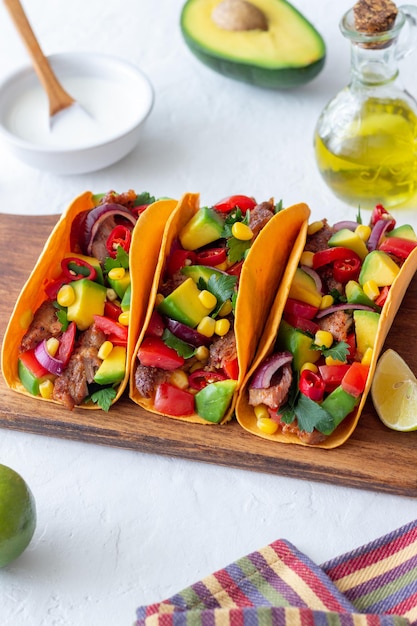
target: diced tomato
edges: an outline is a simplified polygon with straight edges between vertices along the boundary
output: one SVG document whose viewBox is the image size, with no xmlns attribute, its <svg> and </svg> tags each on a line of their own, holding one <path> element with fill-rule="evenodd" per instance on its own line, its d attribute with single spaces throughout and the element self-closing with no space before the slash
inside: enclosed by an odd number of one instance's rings
<svg viewBox="0 0 417 626">
<path fill-rule="evenodd" d="M 256 201 L 252 198 L 248 196 L 244 195 L 233 195 L 223 199 L 215 204 L 214 207 L 218 212 L 227 213 L 233 210 L 237 207 L 241 209 L 244 213 L 247 209 L 252 210 L 256 205 Z"/>
<path fill-rule="evenodd" d="M 223 365 L 223 369 L 227 376 L 229 378 L 233 380 L 237 380 L 239 375 L 239 366 L 237 357 L 229 361 L 224 361 Z"/>
<path fill-rule="evenodd" d="M 383 287 L 382 288 L 379 295 L 375 300 L 375 304 L 376 304 L 381 307 L 384 305 L 387 298 L 390 290 L 390 287 L 391 286 L 387 285 Z"/>
<path fill-rule="evenodd" d="M 26 368 L 32 373 L 35 378 L 40 378 L 49 374 L 49 371 L 40 364 L 36 357 L 34 353 L 35 349 L 31 349 L 24 352 L 19 355 L 19 359 Z"/>
<path fill-rule="evenodd" d="M 323 365 L 325 364 L 319 366 L 319 373 L 325 384 L 325 391 L 330 392 L 340 385 L 342 380 L 346 373 L 350 368 L 350 364 L 328 365 Z"/>
<path fill-rule="evenodd" d="M 313 319 L 318 311 L 318 307 L 309 304 L 299 300 L 292 298 L 288 298 L 284 308 L 284 312 L 307 319 Z"/>
<path fill-rule="evenodd" d="M 240 276 L 244 260 L 241 261 L 234 264 L 226 270 L 229 275 L 233 275 L 238 277 Z"/>
<path fill-rule="evenodd" d="M 62 335 L 59 341 L 59 347 L 56 356 L 57 359 L 62 361 L 65 367 L 69 361 L 74 348 L 76 332 L 76 323 L 71 321 L 66 331 Z"/>
<path fill-rule="evenodd" d="M 113 320 L 117 321 L 119 317 L 122 312 L 120 305 L 115 302 L 110 301 L 106 301 L 105 303 L 104 310 L 104 316 Z"/>
<path fill-rule="evenodd" d="M 148 326 L 144 335 L 147 336 L 162 337 L 165 329 L 165 325 L 162 316 L 155 310 L 153 310 Z"/>
<path fill-rule="evenodd" d="M 354 332 L 351 333 L 347 335 L 346 342 L 349 346 L 348 359 L 350 361 L 354 359 L 356 354 L 356 336 Z"/>
<path fill-rule="evenodd" d="M 107 335 L 113 335 L 120 340 L 125 340 L 127 343 L 128 333 L 128 327 L 123 325 L 116 321 L 107 317 L 99 315 L 94 315 L 94 323 L 96 328 L 100 330 Z"/>
<path fill-rule="evenodd" d="M 344 284 L 351 280 L 356 280 L 359 276 L 361 268 L 361 262 L 359 257 L 353 256 L 353 257 L 340 260 L 336 260 L 333 265 L 333 276 L 336 281 Z"/>
<path fill-rule="evenodd" d="M 363 364 L 359 362 L 355 361 L 351 365 L 342 380 L 341 385 L 345 392 L 355 397 L 359 397 L 363 392 L 365 388 L 369 372 L 369 366 Z"/>
<path fill-rule="evenodd" d="M 187 416 L 194 413 L 194 395 L 187 391 L 174 386 L 168 383 L 162 383 L 157 386 L 154 402 L 154 408 L 160 413 L 179 417 L 180 416 Z"/>
<path fill-rule="evenodd" d="M 196 264 L 206 265 L 207 266 L 214 267 L 221 264 L 225 262 L 227 258 L 227 252 L 225 247 L 218 247 L 214 248 L 209 248 L 196 253 Z"/>
<path fill-rule="evenodd" d="M 324 395 L 325 389 L 325 384 L 322 378 L 317 374 L 310 370 L 306 369 L 301 372 L 299 383 L 299 391 L 310 399 L 317 402 L 321 401 Z"/>
<path fill-rule="evenodd" d="M 283 317 L 290 325 L 296 328 L 314 335 L 319 329 L 319 325 L 312 320 L 303 318 L 303 317 L 286 313 L 284 313 Z"/>
<path fill-rule="evenodd" d="M 313 269 L 317 269 L 325 265 L 332 263 L 336 261 L 343 261 L 349 259 L 353 259 L 357 258 L 360 264 L 361 261 L 359 256 L 352 250 L 345 247 L 340 246 L 336 247 L 330 248 L 316 252 L 313 257 Z"/>
<path fill-rule="evenodd" d="M 145 337 L 138 351 L 138 359 L 142 365 L 150 367 L 157 367 L 164 370 L 173 370 L 181 367 L 184 363 L 184 358 L 177 353 L 174 349 L 168 346 L 158 337 Z"/>
<path fill-rule="evenodd" d="M 179 248 L 172 251 L 168 258 L 167 263 L 167 273 L 170 278 L 178 271 L 188 263 L 191 264 L 195 263 L 196 256 L 194 251 L 184 250 Z"/>
<path fill-rule="evenodd" d="M 193 389 L 200 390 L 208 385 L 208 384 L 226 379 L 226 376 L 220 372 L 207 371 L 202 369 L 193 371 L 188 378 L 189 386 Z"/>
<path fill-rule="evenodd" d="M 127 334 L 125 337 L 117 336 L 113 334 L 108 334 L 110 335 L 106 335 L 107 340 L 111 342 L 114 346 L 119 346 L 126 347 L 128 339 Z"/>
<path fill-rule="evenodd" d="M 398 237 L 387 237 L 379 244 L 378 249 L 387 253 L 392 254 L 398 257 L 403 259 L 408 257 L 411 252 L 417 247 L 417 242 L 415 241 L 402 238 Z"/>
<path fill-rule="evenodd" d="M 144 204 L 136 206 L 135 206 L 131 209 L 133 214 L 138 216 L 140 215 L 148 208 L 149 204 Z"/>
</svg>

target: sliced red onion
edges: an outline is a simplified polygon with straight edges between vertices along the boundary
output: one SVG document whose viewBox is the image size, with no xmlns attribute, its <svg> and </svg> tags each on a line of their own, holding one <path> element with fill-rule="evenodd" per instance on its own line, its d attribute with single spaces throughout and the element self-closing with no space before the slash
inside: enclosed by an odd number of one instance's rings
<svg viewBox="0 0 417 626">
<path fill-rule="evenodd" d="M 343 229 L 347 229 L 353 231 L 355 231 L 359 224 L 355 221 L 349 220 L 344 220 L 338 222 L 333 225 L 334 230 L 338 231 Z"/>
<path fill-rule="evenodd" d="M 376 250 L 382 237 L 387 230 L 389 230 L 391 225 L 394 220 L 390 219 L 379 219 L 375 224 L 372 229 L 372 231 L 367 243 L 367 247 L 369 251 Z"/>
<path fill-rule="evenodd" d="M 192 345 L 196 347 L 204 345 L 205 346 L 209 346 L 211 343 L 211 338 L 204 335 L 184 324 L 170 318 L 164 318 L 166 326 L 175 336 Z"/>
<path fill-rule="evenodd" d="M 250 384 L 250 388 L 260 389 L 258 388 L 264 389 L 269 387 L 273 376 L 279 369 L 292 362 L 293 356 L 289 351 L 285 351 L 283 352 L 275 353 L 266 358 L 258 367 L 255 371 Z"/>
<path fill-rule="evenodd" d="M 322 281 L 317 271 L 307 266 L 303 265 L 302 264 L 301 269 L 311 277 L 312 277 L 315 283 L 317 291 L 322 294 L 323 292 L 323 286 Z"/>
<path fill-rule="evenodd" d="M 112 203 L 105 203 L 107 204 L 100 205 L 90 210 L 83 221 L 81 234 L 80 232 L 81 239 L 80 243 L 83 253 L 91 255 L 91 250 L 92 244 L 102 222 L 111 216 L 118 216 L 123 218 L 135 225 L 138 218 L 128 209 L 120 204 Z"/>
<path fill-rule="evenodd" d="M 349 310 L 362 310 L 371 311 L 375 312 L 375 308 L 365 305 L 356 304 L 352 303 L 341 303 L 343 304 L 334 305 L 319 311 L 316 315 L 316 319 L 320 319 L 330 314 L 338 311 Z"/>
<path fill-rule="evenodd" d="M 47 349 L 47 340 L 44 340 L 38 344 L 35 349 L 35 355 L 40 364 L 46 369 L 50 372 L 55 375 L 61 375 L 64 369 L 64 362 L 50 355 Z"/>
</svg>

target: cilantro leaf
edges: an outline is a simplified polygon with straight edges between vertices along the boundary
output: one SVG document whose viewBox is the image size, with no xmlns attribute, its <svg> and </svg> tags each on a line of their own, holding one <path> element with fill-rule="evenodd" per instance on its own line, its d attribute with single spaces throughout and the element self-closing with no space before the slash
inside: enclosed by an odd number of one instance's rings
<svg viewBox="0 0 417 626">
<path fill-rule="evenodd" d="M 116 390 L 112 387 L 105 387 L 98 390 L 91 394 L 90 399 L 96 404 L 103 410 L 107 412 L 110 408 L 112 402 L 117 394 Z"/>
<path fill-rule="evenodd" d="M 195 354 L 195 348 L 186 342 L 176 336 L 170 331 L 165 328 L 162 338 L 165 344 L 176 351 L 178 355 L 184 357 L 186 360 Z"/>
<path fill-rule="evenodd" d="M 116 258 L 108 257 L 107 256 L 104 262 L 104 268 L 108 273 L 111 269 L 121 267 L 125 269 L 129 269 L 129 254 L 120 245 L 117 247 Z"/>
<path fill-rule="evenodd" d="M 284 209 L 283 204 L 282 198 L 280 201 L 275 204 L 274 209 L 274 213 L 277 213 Z"/>
<path fill-rule="evenodd" d="M 134 202 L 134 206 L 141 206 L 141 205 L 154 203 L 156 199 L 147 192 L 141 192 L 143 193 L 137 195 Z"/>
<path fill-rule="evenodd" d="M 250 216 L 250 212 L 248 209 L 244 215 L 241 210 L 242 209 L 236 208 L 236 210 L 231 213 L 226 217 L 222 233 L 222 237 L 227 239 L 228 259 L 229 263 L 233 264 L 240 261 L 245 258 L 245 254 L 251 246 L 252 242 L 251 240 L 245 241 L 235 238 L 232 233 L 232 228 L 234 223 L 239 222 L 249 225 Z"/>
<path fill-rule="evenodd" d="M 228 300 L 232 299 L 235 293 L 235 288 L 237 281 L 237 277 L 232 275 L 222 274 L 212 274 L 203 288 L 211 292 L 217 298 L 217 305 L 210 315 L 212 317 L 216 317 L 223 304 Z"/>
<path fill-rule="evenodd" d="M 67 312 L 65 308 L 61 306 L 57 303 L 56 302 L 54 306 L 57 308 L 56 316 L 59 322 L 61 323 L 62 327 L 62 331 L 64 331 L 68 329 L 69 323 L 67 316 Z"/>
<path fill-rule="evenodd" d="M 322 347 L 322 352 L 324 357 L 332 357 L 333 359 L 345 362 L 349 353 L 350 349 L 348 344 L 344 341 L 340 341 L 329 348 Z"/>
<path fill-rule="evenodd" d="M 356 217 L 356 221 L 358 224 L 362 224 L 363 222 L 362 223 L 362 218 L 361 213 L 360 206 L 358 206 L 358 212 Z"/>
<path fill-rule="evenodd" d="M 295 410 L 299 429 L 310 433 L 315 429 L 321 432 L 327 432 L 333 430 L 334 426 L 334 421 L 332 416 L 318 404 L 303 394 L 300 394 Z"/>
</svg>

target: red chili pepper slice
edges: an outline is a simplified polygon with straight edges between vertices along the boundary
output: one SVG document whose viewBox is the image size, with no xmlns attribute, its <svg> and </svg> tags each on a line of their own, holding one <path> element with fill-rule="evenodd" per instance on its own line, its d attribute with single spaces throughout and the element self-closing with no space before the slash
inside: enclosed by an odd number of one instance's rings
<svg viewBox="0 0 417 626">
<path fill-rule="evenodd" d="M 356 258 L 361 262 L 359 255 L 351 249 L 345 247 L 339 246 L 340 247 L 327 248 L 327 249 L 316 252 L 313 257 L 313 269 L 317 269 L 325 265 L 333 263 L 336 261 L 341 260 L 352 259 Z"/>
<path fill-rule="evenodd" d="M 148 208 L 149 204 L 144 204 L 142 205 L 134 206 L 131 210 L 133 214 L 138 216 L 140 215 Z"/>
<path fill-rule="evenodd" d="M 378 249 L 401 258 L 407 258 L 412 251 L 417 247 L 417 242 L 415 241 L 398 237 L 386 237 L 378 247 Z"/>
<path fill-rule="evenodd" d="M 230 196 L 221 200 L 214 205 L 215 209 L 223 213 L 227 213 L 233 210 L 237 207 L 241 209 L 244 213 L 247 210 L 252 210 L 256 205 L 256 201 L 252 198 L 248 196 L 239 194 Z"/>
<path fill-rule="evenodd" d="M 343 284 L 347 283 L 350 280 L 356 280 L 359 276 L 361 268 L 361 262 L 358 256 L 342 260 L 336 260 L 333 265 L 333 275 L 335 280 Z"/>
<path fill-rule="evenodd" d="M 300 316 L 289 313 L 284 312 L 283 316 L 285 320 L 289 324 L 293 327 L 309 333 L 313 335 L 319 330 L 319 325 L 315 322 L 309 319 L 304 318 Z"/>
<path fill-rule="evenodd" d="M 112 258 L 116 258 L 118 246 L 120 246 L 127 252 L 129 252 L 131 241 L 132 236 L 131 231 L 126 225 L 119 224 L 112 230 L 106 242 L 106 248 L 109 254 Z"/>
<path fill-rule="evenodd" d="M 67 279 L 72 280 L 77 280 L 85 278 L 94 281 L 97 276 L 97 272 L 95 268 L 89 263 L 83 259 L 75 257 L 65 257 L 61 262 L 61 268 L 64 275 Z"/>
<path fill-rule="evenodd" d="M 117 321 L 119 317 L 122 312 L 120 305 L 115 302 L 110 301 L 106 300 L 104 307 L 104 317 L 106 317 L 111 319 Z"/>
<path fill-rule="evenodd" d="M 190 374 L 188 379 L 189 385 L 192 389 L 200 390 L 208 385 L 208 384 L 223 380 L 227 378 L 223 373 L 217 372 L 208 371 L 200 369 L 201 370 L 196 370 Z"/>
<path fill-rule="evenodd" d="M 387 298 L 390 290 L 390 285 L 389 287 L 388 285 L 381 288 L 379 296 L 375 299 L 375 304 L 376 304 L 381 307 L 384 305 Z"/>
<path fill-rule="evenodd" d="M 179 248 L 174 250 L 173 250 L 169 256 L 167 263 L 167 272 L 169 277 L 171 277 L 178 271 L 187 264 L 194 264 L 195 262 L 196 256 L 195 252 L 191 251 L 185 250 Z"/>
<path fill-rule="evenodd" d="M 62 361 L 65 367 L 69 361 L 74 348 L 76 332 L 76 322 L 71 322 L 66 330 L 62 335 L 59 341 L 59 347 L 56 356 L 57 359 Z"/>
<path fill-rule="evenodd" d="M 299 383 L 299 388 L 301 393 L 305 395 L 310 399 L 317 402 L 321 401 L 323 397 L 325 390 L 325 384 L 321 377 L 316 373 L 306 369 L 301 372 Z"/>
<path fill-rule="evenodd" d="M 227 253 L 226 248 L 222 247 L 217 247 L 215 248 L 211 248 L 204 250 L 199 251 L 201 252 L 196 253 L 196 264 L 206 265 L 212 267 L 219 265 L 225 262 L 227 258 Z"/>
<path fill-rule="evenodd" d="M 65 284 L 69 282 L 69 278 L 62 276 L 55 280 L 49 282 L 45 285 L 44 290 L 49 300 L 56 300 L 59 289 Z M 73 280 L 73 277 L 70 279 Z"/>
<path fill-rule="evenodd" d="M 374 226 L 380 219 L 386 220 L 390 220 L 392 223 L 387 227 L 387 231 L 391 230 L 395 227 L 396 223 L 395 219 L 392 216 L 381 204 L 377 204 L 373 210 L 371 217 L 371 225 Z"/>
</svg>

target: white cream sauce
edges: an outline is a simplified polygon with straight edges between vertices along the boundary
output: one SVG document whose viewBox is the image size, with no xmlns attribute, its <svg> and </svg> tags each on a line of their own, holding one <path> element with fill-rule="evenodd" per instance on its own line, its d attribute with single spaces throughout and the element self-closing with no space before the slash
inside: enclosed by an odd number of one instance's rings
<svg viewBox="0 0 417 626">
<path fill-rule="evenodd" d="M 141 99 L 136 88 L 132 94 L 127 83 L 113 81 L 106 78 L 86 76 L 72 76 L 63 81 L 64 87 L 76 100 L 80 107 L 72 107 L 57 114 L 51 123 L 49 116 L 49 108 L 47 97 L 40 84 L 32 87 L 17 96 L 9 110 L 6 125 L 11 133 L 24 140 L 39 146 L 67 149 L 80 148 L 103 143 L 128 131 L 141 115 L 141 109 L 147 108 L 148 98 Z"/>
</svg>

